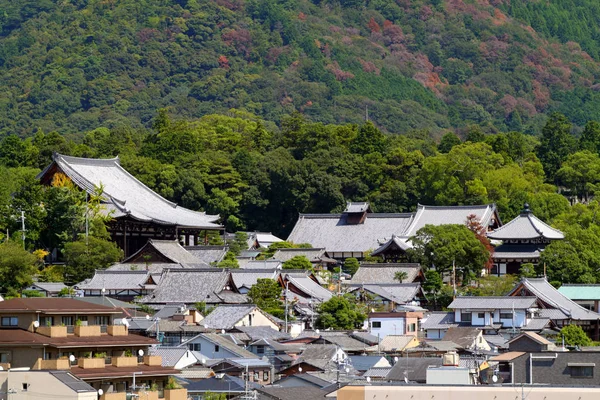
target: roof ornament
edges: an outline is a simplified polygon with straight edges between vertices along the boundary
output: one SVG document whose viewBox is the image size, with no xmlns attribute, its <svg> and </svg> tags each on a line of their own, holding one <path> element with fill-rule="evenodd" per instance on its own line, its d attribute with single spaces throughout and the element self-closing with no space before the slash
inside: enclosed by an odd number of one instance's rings
<svg viewBox="0 0 600 400">
<path fill-rule="evenodd" d="M 530 207 L 528 203 L 524 203 L 524 207 L 522 211 L 521 210 L 521 214 L 530 214 L 533 212 L 530 209 Z"/>
</svg>

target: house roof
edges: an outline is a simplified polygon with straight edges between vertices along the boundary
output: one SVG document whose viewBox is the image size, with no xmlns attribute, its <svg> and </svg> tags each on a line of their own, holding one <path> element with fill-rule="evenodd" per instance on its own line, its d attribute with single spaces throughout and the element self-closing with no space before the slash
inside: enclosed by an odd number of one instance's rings
<svg viewBox="0 0 600 400">
<path fill-rule="evenodd" d="M 142 255 L 149 252 L 158 253 L 165 262 L 169 262 L 177 264 L 187 265 L 198 268 L 211 266 L 209 264 L 204 262 L 188 251 L 180 244 L 178 240 L 168 240 L 150 239 L 143 247 L 123 261 L 123 263 L 133 262 L 138 264 Z"/>
<path fill-rule="evenodd" d="M 196 338 L 201 337 L 225 349 L 234 354 L 238 357 L 249 358 L 254 358 L 257 356 L 252 353 L 237 345 L 230 340 L 223 336 L 215 333 L 201 333 L 186 341 L 181 344 L 183 346 L 187 346 L 187 344 L 195 340 Z"/>
<path fill-rule="evenodd" d="M 451 327 L 457 327 L 459 324 L 455 321 L 453 312 L 432 312 L 424 317 L 421 321 L 421 326 L 424 330 L 433 329 L 447 329 Z"/>
<path fill-rule="evenodd" d="M 495 222 L 499 223 L 497 212 L 495 204 L 458 206 L 427 206 L 419 204 L 414 217 L 409 227 L 403 232 L 401 236 L 406 237 L 414 236 L 418 230 L 429 224 L 433 225 L 450 224 L 466 225 L 468 215 L 474 215 L 481 225 L 486 227 Z"/>
<path fill-rule="evenodd" d="M 379 296 L 389 301 L 399 304 L 407 303 L 412 301 L 417 297 L 422 294 L 421 285 L 418 283 L 405 283 L 401 284 L 354 284 L 348 285 L 348 291 L 353 292 L 357 290 L 364 290 Z"/>
<path fill-rule="evenodd" d="M 238 264 L 241 270 L 252 270 L 256 269 L 261 270 L 270 270 L 281 269 L 282 265 L 282 262 L 278 260 L 265 260 L 241 259 L 238 258 Z"/>
<path fill-rule="evenodd" d="M 376 344 L 381 340 L 377 336 L 373 335 L 368 332 L 359 331 L 355 331 L 350 334 L 351 338 L 352 337 L 367 344 L 372 345 Z"/>
<path fill-rule="evenodd" d="M 211 245 L 205 246 L 184 246 L 184 249 L 190 253 L 199 260 L 209 265 L 213 263 L 217 263 L 223 260 L 230 247 L 221 245 L 217 246 Z"/>
<path fill-rule="evenodd" d="M 254 346 L 258 346 L 262 345 L 271 347 L 274 351 L 280 351 L 288 353 L 301 353 L 304 348 L 301 344 L 291 344 L 281 343 L 271 339 L 263 338 L 257 340 L 249 345 Z"/>
<path fill-rule="evenodd" d="M 148 271 L 127 271 L 105 270 L 96 270 L 94 275 L 90 280 L 77 284 L 76 287 L 83 290 L 99 290 L 103 289 L 110 290 L 139 290 L 144 288 L 149 280 L 151 280 L 151 285 L 156 284 Z"/>
<path fill-rule="evenodd" d="M 363 351 L 369 346 L 363 342 L 351 337 L 347 334 L 340 334 L 338 335 L 332 335 L 322 336 L 323 340 L 330 343 L 334 344 L 338 346 L 343 350 L 347 352 L 354 352 Z"/>
<path fill-rule="evenodd" d="M 289 380 L 298 379 L 311 384 L 319 388 L 323 388 L 329 386 L 331 382 L 312 375 L 307 373 L 300 373 L 298 374 L 290 375 L 282 378 L 279 380 L 273 383 L 275 387 L 285 381 Z"/>
<path fill-rule="evenodd" d="M 385 367 L 392 367 L 388 360 L 384 357 L 379 355 L 351 355 L 349 357 L 354 368 L 359 371 L 366 371 L 374 367 L 378 364 L 380 364 Z"/>
<path fill-rule="evenodd" d="M 559 310 L 566 315 L 565 319 L 570 318 L 574 320 L 595 320 L 600 319 L 600 314 L 586 309 L 571 300 L 548 283 L 545 278 L 523 278 L 519 284 L 509 293 L 509 296 L 517 297 L 525 293 L 535 296 L 546 305 L 550 308 L 554 308 Z"/>
<path fill-rule="evenodd" d="M 406 379 L 410 381 L 422 382 L 426 382 L 426 375 L 428 367 L 432 366 L 436 367 L 442 365 L 442 361 L 441 357 L 426 357 L 422 358 L 412 357 L 403 357 L 399 359 L 386 376 L 386 380 L 391 381 L 404 381 Z"/>
<path fill-rule="evenodd" d="M 316 360 L 331 360 L 336 355 L 337 351 L 337 346 L 333 344 L 308 344 L 302 353 L 297 362 L 303 361 Z"/>
<path fill-rule="evenodd" d="M 489 296 L 459 296 L 454 299 L 448 307 L 450 309 L 488 310 L 509 309 L 516 309 L 520 310 L 524 309 L 528 309 L 536 306 L 537 298 L 532 296 L 525 297 Z"/>
<path fill-rule="evenodd" d="M 379 239 L 403 232 L 409 225 L 413 218 L 413 214 L 409 213 L 384 214 L 378 213 L 368 213 L 362 224 L 348 224 L 348 214 L 300 214 L 299 218 L 287 240 L 294 243 L 310 243 L 313 247 L 324 248 L 329 252 L 363 252 L 376 249 L 380 246 Z"/>
<path fill-rule="evenodd" d="M 449 341 L 455 343 L 462 348 L 468 349 L 474 346 L 477 338 L 480 335 L 482 335 L 482 331 L 474 327 L 450 327 L 446 332 L 443 338 L 445 341 Z"/>
<path fill-rule="evenodd" d="M 44 291 L 55 293 L 53 292 L 59 292 L 63 289 L 67 287 L 64 283 L 65 282 L 35 282 L 29 287 L 36 287 Z"/>
<path fill-rule="evenodd" d="M 527 353 L 523 352 L 509 351 L 510 352 L 503 353 L 498 355 L 491 358 L 490 361 L 511 361 Z"/>
<path fill-rule="evenodd" d="M 273 255 L 272 259 L 277 260 L 284 262 L 289 260 L 294 257 L 299 256 L 304 256 L 312 263 L 337 263 L 337 261 L 333 259 L 328 256 L 326 250 L 323 248 L 287 248 L 285 249 L 278 249 Z"/>
<path fill-rule="evenodd" d="M 541 331 L 546 328 L 547 328 L 550 323 L 551 320 L 548 318 L 531 318 L 526 325 L 521 328 L 522 330 L 533 331 Z"/>
<path fill-rule="evenodd" d="M 212 329 L 230 329 L 234 327 L 234 325 L 249 314 L 255 311 L 263 313 L 253 304 L 248 304 L 232 305 L 226 304 L 228 305 L 219 305 L 208 315 L 200 322 L 202 326 Z"/>
<path fill-rule="evenodd" d="M 46 372 L 48 373 L 61 382 L 70 389 L 77 393 L 94 392 L 98 391 L 87 383 L 77 378 L 72 374 L 68 371 L 49 371 L 43 371 L 42 373 Z"/>
<path fill-rule="evenodd" d="M 128 378 L 132 377 L 133 373 L 139 373 L 149 378 L 153 376 L 168 376 L 177 374 L 179 371 L 172 368 L 159 366 L 150 366 L 142 364 L 139 364 L 135 367 L 116 367 L 109 364 L 102 368 L 96 368 L 86 369 L 75 366 L 71 367 L 70 372 L 74 375 L 82 379 L 122 378 Z"/>
<path fill-rule="evenodd" d="M 125 309 L 136 309 L 136 310 L 140 308 L 140 306 L 136 304 L 129 303 L 116 299 L 106 296 L 94 296 L 92 297 L 74 297 L 75 300 L 111 307 Z"/>
<path fill-rule="evenodd" d="M 410 244 L 405 240 L 407 239 L 402 239 L 393 234 L 391 238 L 383 243 L 376 249 L 371 253 L 372 256 L 376 256 L 380 254 L 384 253 L 389 249 L 395 247 L 403 251 L 405 251 L 411 248 Z"/>
<path fill-rule="evenodd" d="M 523 333 L 513 338 L 509 341 L 508 342 L 509 344 L 519 340 L 525 337 L 526 337 L 540 344 L 545 345 L 552 345 L 552 343 L 543 337 L 533 332 L 523 332 Z"/>
<path fill-rule="evenodd" d="M 377 264 L 362 264 L 357 271 L 348 284 L 386 284 L 397 283 L 394 278 L 397 272 L 404 272 L 407 276 L 403 281 L 408 283 L 413 282 L 421 275 L 421 269 L 420 264 L 394 263 L 379 263 Z"/>
<path fill-rule="evenodd" d="M 216 374 L 209 368 L 189 367 L 191 368 L 185 368 L 181 370 L 177 376 L 186 379 L 206 379 L 211 377 Z"/>
<path fill-rule="evenodd" d="M 600 300 L 600 285 L 596 284 L 564 284 L 557 290 L 566 297 L 571 300 Z"/>
<path fill-rule="evenodd" d="M 295 292 L 294 288 L 298 291 L 301 297 L 308 298 L 313 298 L 322 302 L 329 300 L 334 295 L 329 290 L 321 286 L 309 277 L 307 276 L 299 276 L 295 274 L 286 273 L 283 280 L 289 282 L 290 291 Z M 300 299 L 301 302 L 305 299 Z"/>
<path fill-rule="evenodd" d="M 284 241 L 282 239 L 274 235 L 270 232 L 246 232 L 248 238 L 247 242 L 248 246 L 248 250 L 254 247 L 257 242 L 259 248 L 268 248 L 271 244 Z"/>
<path fill-rule="evenodd" d="M 215 368 L 216 365 L 224 363 L 225 364 L 242 369 L 247 367 L 252 368 L 269 368 L 272 366 L 269 362 L 264 359 L 258 358 L 253 358 L 230 358 L 218 360 L 214 360 L 207 362 L 207 366 L 208 366 L 216 370 L 224 370 Z"/>
<path fill-rule="evenodd" d="M 260 387 L 259 385 L 253 382 L 243 380 L 243 379 L 225 374 L 218 374 L 218 375 L 205 379 L 190 382 L 185 386 L 189 393 L 202 393 L 206 392 L 219 393 L 238 393 L 245 392 L 246 388 L 246 384 L 250 389 L 256 389 Z"/>
<path fill-rule="evenodd" d="M 363 373 L 362 377 L 367 378 L 367 377 L 376 378 L 385 378 L 391 370 L 392 366 L 391 365 L 387 367 L 375 367 L 371 368 Z"/>
<path fill-rule="evenodd" d="M 2 329 L 0 337 L 0 345 L 7 346 L 38 345 L 43 345 L 58 348 L 71 348 L 96 346 L 100 347 L 123 346 L 131 346 L 142 345 L 144 346 L 157 344 L 156 340 L 144 336 L 133 334 L 122 336 L 103 335 L 94 337 L 80 337 L 73 335 L 69 335 L 66 337 L 57 337 L 53 338 L 21 329 Z"/>
<path fill-rule="evenodd" d="M 398 352 L 403 351 L 407 348 L 413 347 L 411 345 L 416 339 L 416 337 L 411 335 L 386 335 L 381 341 L 378 346 L 377 344 L 367 348 L 367 352 L 376 352 L 380 351 L 385 352 Z"/>
<path fill-rule="evenodd" d="M 160 276 L 165 269 L 182 269 L 188 267 L 178 263 L 153 263 L 155 262 L 147 264 L 145 263 L 120 263 L 114 264 L 107 268 L 106 271 L 147 271 L 155 277 L 157 281 L 160 280 Z"/>
<path fill-rule="evenodd" d="M 103 202 L 107 211 L 112 212 L 112 218 L 129 217 L 141 221 L 159 224 L 210 229 L 218 229 L 223 227 L 214 222 L 219 219 L 219 215 L 208 215 L 203 212 L 189 210 L 167 200 L 149 188 L 121 167 L 119 158 L 107 159 L 95 159 L 71 157 L 55 153 L 51 164 L 38 175 L 39 179 L 49 181 L 55 171 L 61 171 L 71 179 L 77 186 L 91 194 L 95 193 L 97 187 L 103 186 Z"/>
<path fill-rule="evenodd" d="M 330 391 L 321 389 L 317 387 L 301 387 L 303 388 L 291 387 L 287 388 L 283 387 L 275 387 L 271 386 L 257 389 L 257 392 L 260 400 L 291 400 L 324 399 L 325 397 Z"/>
<path fill-rule="evenodd" d="M 112 307 L 84 302 L 69 298 L 14 298 L 0 302 L 0 313 L 19 312 L 19 313 L 38 312 L 49 314 L 84 313 L 91 314 L 119 314 L 121 311 Z"/>
<path fill-rule="evenodd" d="M 141 299 L 141 303 L 162 304 L 174 303 L 179 304 L 189 304 L 203 301 L 207 303 L 221 303 L 222 301 L 217 294 L 224 290 L 229 282 L 230 275 L 227 270 L 216 268 L 209 269 L 165 269 L 161 279 L 154 291 L 150 294 Z"/>
<path fill-rule="evenodd" d="M 254 269 L 247 270 L 241 269 L 231 270 L 231 275 L 235 286 L 239 289 L 243 287 L 250 288 L 256 284 L 258 279 L 277 279 L 279 274 L 279 270 L 269 269 L 264 270 Z"/>
<path fill-rule="evenodd" d="M 186 347 L 180 346 L 176 347 L 170 346 L 159 346 L 155 347 L 149 347 L 149 355 L 162 357 L 162 366 L 169 367 L 174 367 L 185 354 L 189 351 Z"/>
<path fill-rule="evenodd" d="M 504 240 L 533 239 L 542 238 L 546 239 L 557 240 L 564 239 L 564 234 L 560 231 L 548 225 L 533 215 L 527 203 L 524 209 L 515 219 L 487 234 L 488 239 Z"/>
<path fill-rule="evenodd" d="M 281 331 L 276 330 L 268 326 L 237 326 L 236 329 L 240 330 L 249 336 L 251 340 L 267 339 L 276 341 L 290 339 L 291 337 L 288 333 Z"/>
<path fill-rule="evenodd" d="M 492 257 L 494 259 L 539 259 L 541 251 L 540 246 L 535 244 L 531 245 L 525 244 L 503 244 L 498 246 L 493 250 Z"/>
</svg>

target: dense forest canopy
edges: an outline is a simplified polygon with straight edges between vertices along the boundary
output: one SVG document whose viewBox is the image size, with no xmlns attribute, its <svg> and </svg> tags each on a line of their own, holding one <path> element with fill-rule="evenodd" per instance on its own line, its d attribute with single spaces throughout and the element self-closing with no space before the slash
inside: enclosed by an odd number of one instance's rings
<svg viewBox="0 0 600 400">
<path fill-rule="evenodd" d="M 470 124 L 479 124 L 485 132 L 512 131 L 539 133 L 547 115 L 556 110 L 566 115 L 579 131 L 590 119 L 600 120 L 598 45 L 597 5 L 592 0 L 531 2 L 522 0 L 505 1 L 443 0 L 175 0 L 169 1 L 147 0 L 0 0 L 0 91 L 0 133 L 31 137 L 38 129 L 76 135 L 100 127 L 149 128 L 157 109 L 167 107 L 174 114 L 191 119 L 236 108 L 281 125 L 285 116 L 298 110 L 311 121 L 329 124 L 360 123 L 366 114 L 383 130 L 396 134 L 423 128 L 423 133 L 439 138 L 450 127 L 464 134 Z"/>
</svg>

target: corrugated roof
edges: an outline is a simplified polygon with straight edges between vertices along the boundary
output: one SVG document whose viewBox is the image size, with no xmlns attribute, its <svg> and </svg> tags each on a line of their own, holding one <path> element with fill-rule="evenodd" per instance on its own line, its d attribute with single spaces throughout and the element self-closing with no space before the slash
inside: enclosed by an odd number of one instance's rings
<svg viewBox="0 0 600 400">
<path fill-rule="evenodd" d="M 45 371 L 39 373 L 44 373 L 46 372 L 50 374 L 55 378 L 61 382 L 66 386 L 75 392 L 79 393 L 92 392 L 97 392 L 97 390 L 85 382 L 76 377 L 68 371 Z"/>
<path fill-rule="evenodd" d="M 246 388 L 255 389 L 260 387 L 260 385 L 234 376 L 230 376 L 226 374 L 223 376 L 214 376 L 210 378 L 191 382 L 186 385 L 189 394 L 209 392 L 216 393 L 240 393 L 245 392 Z"/>
<path fill-rule="evenodd" d="M 59 292 L 63 289 L 67 287 L 64 283 L 65 282 L 35 282 L 29 287 L 36 287 L 45 291 L 50 292 Z"/>
<path fill-rule="evenodd" d="M 564 284 L 557 290 L 563 295 L 571 300 L 594 300 L 592 301 L 600 300 L 600 285 L 588 284 Z"/>
<path fill-rule="evenodd" d="M 76 287 L 83 290 L 99 290 L 103 289 L 110 290 L 138 290 L 143 289 L 150 276 L 149 271 L 128 271 L 106 270 L 96 270 L 94 275 L 91 280 L 77 284 Z"/>
<path fill-rule="evenodd" d="M 209 368 L 199 368 L 196 367 L 192 368 L 186 368 L 181 370 L 177 376 L 186 379 L 207 379 L 215 375 L 213 371 Z"/>
<path fill-rule="evenodd" d="M 220 305 L 217 307 L 207 316 L 200 322 L 202 326 L 212 329 L 230 329 L 243 318 L 252 312 L 259 309 L 255 305 L 251 304 L 245 305 Z"/>
<path fill-rule="evenodd" d="M 163 273 L 162 277 L 154 292 L 144 297 L 140 302 L 152 304 L 166 304 L 170 303 L 183 304 L 190 304 L 203 301 L 210 304 L 219 303 L 223 301 L 216 295 L 224 289 L 229 281 L 229 272 L 226 270 L 215 268 L 213 269 L 166 269 Z"/>
<path fill-rule="evenodd" d="M 91 194 L 95 193 L 96 188 L 102 186 L 104 201 L 108 208 L 116 211 L 115 218 L 126 215 L 137 220 L 161 224 L 203 228 L 217 229 L 222 227 L 214 222 L 219 219 L 219 215 L 208 215 L 203 212 L 193 211 L 179 206 L 165 199 L 149 188 L 121 167 L 118 157 L 111 159 L 93 159 L 72 157 L 54 153 L 53 158 L 53 163 L 74 182 L 77 186 Z M 51 169 L 52 164 L 37 176 L 42 177 Z"/>
<path fill-rule="evenodd" d="M 190 253 L 195 257 L 201 261 L 209 265 L 213 263 L 217 263 L 223 260 L 229 249 L 228 246 L 209 246 L 184 246 L 184 249 Z"/>
<path fill-rule="evenodd" d="M 390 284 L 399 282 L 394 279 L 397 272 L 404 272 L 407 276 L 402 282 L 410 283 L 414 282 L 421 274 L 421 268 L 420 264 L 396 263 L 380 263 L 376 264 L 362 264 L 351 280 L 346 283 L 351 284 Z"/>
<path fill-rule="evenodd" d="M 511 221 L 486 235 L 490 239 L 502 240 L 531 239 L 543 238 L 547 239 L 556 240 L 564 239 L 564 234 L 560 231 L 550 226 L 534 216 L 526 204 L 526 207 L 521 214 Z"/>
<path fill-rule="evenodd" d="M 330 343 L 334 344 L 338 346 L 343 350 L 349 352 L 356 352 L 365 350 L 369 346 L 363 342 L 351 337 L 347 334 L 340 334 L 338 335 L 332 335 L 322 336 L 324 340 Z"/>
<path fill-rule="evenodd" d="M 517 297 L 515 294 L 521 288 L 523 288 L 549 306 L 558 309 L 571 318 L 575 320 L 596 320 L 600 319 L 600 314 L 586 309 L 576 303 L 568 298 L 548 283 L 545 278 L 523 278 L 520 283 L 508 294 Z"/>
<path fill-rule="evenodd" d="M 362 376 L 366 378 L 366 377 L 377 378 L 386 378 L 392 368 L 392 366 L 388 366 L 390 367 L 375 367 L 371 368 L 365 372 Z"/>
<path fill-rule="evenodd" d="M 534 307 L 537 302 L 537 298 L 532 296 L 530 297 L 521 296 L 517 297 L 497 296 L 459 296 L 454 299 L 448 307 L 450 309 L 490 310 L 496 310 L 501 309 L 505 310 L 516 309 L 520 310 L 527 309 Z"/>
<path fill-rule="evenodd" d="M 547 328 L 550 323 L 550 319 L 548 318 L 533 318 L 528 321 L 527 325 L 522 327 L 521 329 L 523 330 L 534 331 L 541 331 L 546 328 Z"/>
<path fill-rule="evenodd" d="M 380 245 L 378 240 L 403 232 L 409 225 L 414 215 L 409 213 L 399 214 L 388 214 L 368 213 L 363 224 L 348 224 L 347 219 L 347 214 L 301 214 L 293 230 L 287 240 L 294 243 L 308 243 L 317 248 L 324 248 L 329 252 L 348 252 L 352 251 L 359 252 L 377 249 Z"/>
<path fill-rule="evenodd" d="M 139 309 L 140 307 L 139 305 L 125 302 L 120 300 L 105 296 L 95 296 L 93 297 L 76 297 L 73 299 L 77 300 L 102 305 L 109 307 L 131 309 Z"/>
</svg>

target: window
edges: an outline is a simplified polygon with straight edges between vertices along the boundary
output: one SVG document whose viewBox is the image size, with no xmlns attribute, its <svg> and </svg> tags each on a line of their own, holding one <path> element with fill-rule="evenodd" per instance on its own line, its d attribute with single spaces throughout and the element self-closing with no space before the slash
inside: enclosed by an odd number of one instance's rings
<svg viewBox="0 0 600 400">
<path fill-rule="evenodd" d="M 22 391 L 27 391 L 29 386 L 29 384 L 27 383 L 22 383 Z"/>
<path fill-rule="evenodd" d="M 508 319 L 512 320 L 513 316 L 512 312 L 507 312 L 509 313 L 500 313 L 500 319 Z"/>
<path fill-rule="evenodd" d="M 67 325 L 73 325 L 73 317 L 71 316 L 64 316 L 60 318 L 62 319 L 61 320 L 62 324 Z"/>
<path fill-rule="evenodd" d="M 416 330 L 416 325 L 415 323 L 411 323 L 410 325 L 409 323 L 409 332 L 415 332 Z"/>
<path fill-rule="evenodd" d="M 194 351 L 201 351 L 201 343 L 190 343 L 188 346 L 189 350 Z"/>
<path fill-rule="evenodd" d="M 41 327 L 42 326 L 50 326 L 54 325 L 54 318 L 51 316 L 43 316 L 45 317 L 40 317 L 39 322 Z"/>
<path fill-rule="evenodd" d="M 219 345 L 215 345 L 214 348 L 214 352 L 219 352 L 220 350 L 220 349 Z"/>
<path fill-rule="evenodd" d="M 484 319 L 485 317 L 485 313 L 478 313 L 478 319 Z"/>
<path fill-rule="evenodd" d="M 259 373 L 258 371 L 254 371 L 253 378 L 254 382 L 258 382 L 259 380 Z"/>
<path fill-rule="evenodd" d="M 263 371 L 263 381 L 268 381 L 269 379 L 269 371 Z"/>
<path fill-rule="evenodd" d="M 1 325 L 4 326 L 18 326 L 18 318 L 16 317 L 2 317 L 1 320 Z"/>
<path fill-rule="evenodd" d="M 263 345 L 260 345 L 256 346 L 256 353 L 259 354 L 264 354 L 265 350 L 265 349 Z"/>
<path fill-rule="evenodd" d="M 372 328 L 381 328 L 381 321 L 373 321 L 371 324 Z"/>
<path fill-rule="evenodd" d="M 0 353 L 0 363 L 9 363 L 10 361 L 10 353 Z"/>
<path fill-rule="evenodd" d="M 571 377 L 580 378 L 593 378 L 593 366 L 586 366 L 580 365 L 582 366 L 570 366 L 570 371 Z"/>
<path fill-rule="evenodd" d="M 470 313 L 461 313 L 461 322 L 471 322 L 472 320 L 472 314 Z"/>
</svg>

